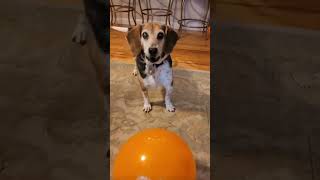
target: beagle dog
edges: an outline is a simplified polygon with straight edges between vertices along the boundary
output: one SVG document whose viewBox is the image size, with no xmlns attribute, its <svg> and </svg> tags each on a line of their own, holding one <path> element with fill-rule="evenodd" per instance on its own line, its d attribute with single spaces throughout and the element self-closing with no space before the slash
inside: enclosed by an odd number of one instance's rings
<svg viewBox="0 0 320 180">
<path fill-rule="evenodd" d="M 137 75 L 138 73 L 138 78 L 141 89 L 144 102 L 143 109 L 144 112 L 150 112 L 152 108 L 148 95 L 148 88 L 156 88 L 161 87 L 164 93 L 164 99 L 166 110 L 173 113 L 176 109 L 173 104 L 171 98 L 173 90 L 173 83 L 172 60 L 170 55 L 179 37 L 177 33 L 173 29 L 168 26 L 155 23 L 147 23 L 143 25 L 138 25 L 129 30 L 126 37 L 136 61 L 136 66 L 134 70 L 134 74 Z"/>
</svg>

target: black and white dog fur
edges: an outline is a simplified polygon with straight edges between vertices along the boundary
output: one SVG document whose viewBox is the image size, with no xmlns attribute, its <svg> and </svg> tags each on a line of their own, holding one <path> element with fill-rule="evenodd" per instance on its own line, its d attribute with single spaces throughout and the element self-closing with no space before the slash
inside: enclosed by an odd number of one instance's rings
<svg viewBox="0 0 320 180">
<path fill-rule="evenodd" d="M 173 83 L 172 60 L 170 55 L 179 37 L 177 33 L 173 29 L 168 26 L 155 23 L 147 23 L 143 25 L 138 25 L 129 30 L 126 37 L 130 46 L 131 50 L 135 56 L 136 64 L 133 74 L 138 75 L 139 82 L 141 87 L 143 98 L 144 100 L 143 111 L 150 112 L 152 108 L 148 95 L 148 89 L 152 88 L 156 88 L 161 87 L 164 93 L 164 98 L 166 110 L 173 113 L 176 109 L 172 102 L 171 98 L 173 90 Z"/>
</svg>

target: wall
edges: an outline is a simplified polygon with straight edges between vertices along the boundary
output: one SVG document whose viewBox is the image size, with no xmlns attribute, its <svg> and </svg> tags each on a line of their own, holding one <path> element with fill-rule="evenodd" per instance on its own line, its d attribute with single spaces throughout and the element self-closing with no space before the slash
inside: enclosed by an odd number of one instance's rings
<svg viewBox="0 0 320 180">
<path fill-rule="evenodd" d="M 186 0 L 185 3 L 186 3 L 185 8 L 185 18 L 197 18 L 209 20 L 210 11 L 208 14 L 208 18 L 204 18 L 206 11 L 208 8 L 208 1 L 206 0 Z M 173 16 L 171 19 L 171 24 L 175 27 L 173 28 L 178 28 L 179 26 L 177 21 L 180 19 L 181 15 L 181 0 L 175 0 L 173 3 Z M 162 8 L 167 8 L 168 4 L 168 0 L 151 0 L 152 4 L 151 6 L 153 7 Z M 128 25 L 127 17 L 127 13 L 123 13 L 119 14 L 118 12 L 117 17 L 117 23 L 120 24 L 124 25 Z M 140 9 L 138 1 L 136 3 L 137 17 L 137 21 L 138 23 L 142 23 L 142 21 Z M 113 0 L 114 4 L 117 4 L 124 5 L 128 4 L 128 0 Z M 158 18 L 160 17 L 155 17 L 152 21 L 157 22 L 163 23 L 165 22 L 165 18 L 164 17 Z M 146 7 L 145 0 L 141 0 L 142 6 L 143 7 L 141 8 Z M 198 23 L 194 22 L 190 22 L 190 25 L 198 25 Z M 196 30 L 200 30 L 198 29 L 193 29 Z"/>
</svg>

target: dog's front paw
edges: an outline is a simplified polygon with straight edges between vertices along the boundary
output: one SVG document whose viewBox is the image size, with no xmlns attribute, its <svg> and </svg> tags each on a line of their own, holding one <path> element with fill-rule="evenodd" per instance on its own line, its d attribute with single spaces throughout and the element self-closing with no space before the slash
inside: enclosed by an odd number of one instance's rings
<svg viewBox="0 0 320 180">
<path fill-rule="evenodd" d="M 151 111 L 152 109 L 152 107 L 150 103 L 145 103 L 143 109 L 143 111 L 147 113 Z"/>
<path fill-rule="evenodd" d="M 176 108 L 170 103 L 171 104 L 166 104 L 166 110 L 170 112 L 175 112 Z"/>
<path fill-rule="evenodd" d="M 137 76 L 138 72 L 138 71 L 135 67 L 132 73 L 133 76 Z"/>
</svg>

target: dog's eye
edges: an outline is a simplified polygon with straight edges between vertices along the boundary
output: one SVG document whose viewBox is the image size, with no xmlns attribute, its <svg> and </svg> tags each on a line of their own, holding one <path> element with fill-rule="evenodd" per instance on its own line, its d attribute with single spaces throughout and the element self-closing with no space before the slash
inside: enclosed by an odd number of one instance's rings
<svg viewBox="0 0 320 180">
<path fill-rule="evenodd" d="M 158 32 L 157 39 L 159 40 L 163 39 L 164 35 L 161 31 L 159 34 Z"/>
<path fill-rule="evenodd" d="M 148 39 L 148 34 L 145 32 L 144 31 L 142 35 L 144 39 Z"/>
</svg>

